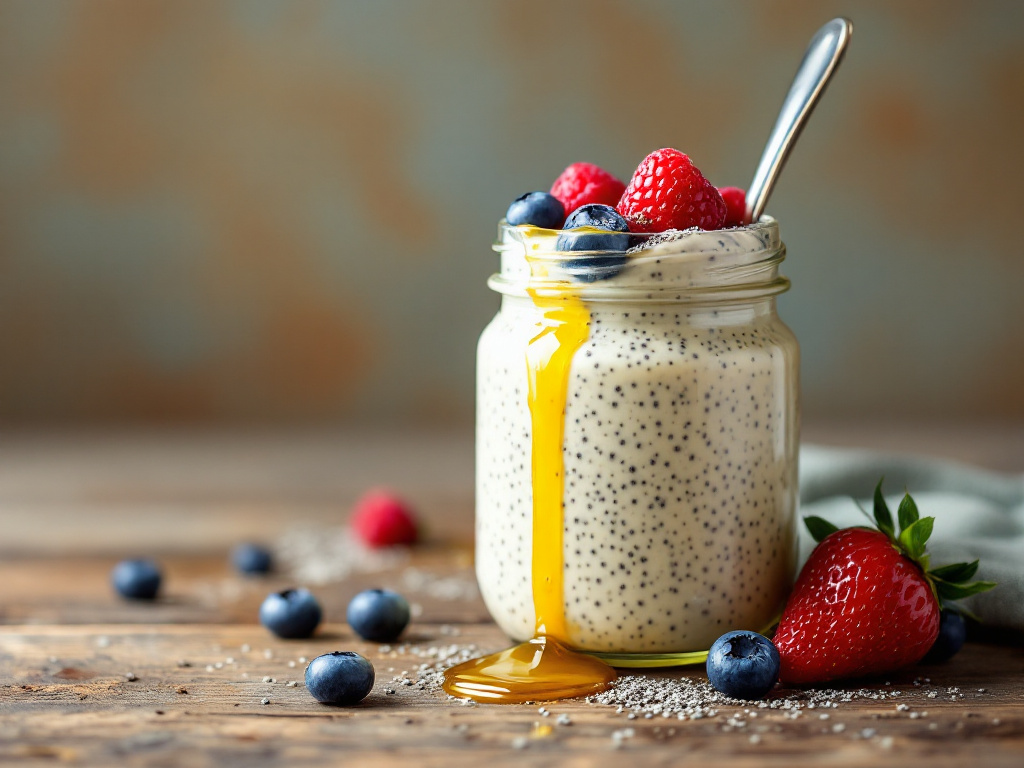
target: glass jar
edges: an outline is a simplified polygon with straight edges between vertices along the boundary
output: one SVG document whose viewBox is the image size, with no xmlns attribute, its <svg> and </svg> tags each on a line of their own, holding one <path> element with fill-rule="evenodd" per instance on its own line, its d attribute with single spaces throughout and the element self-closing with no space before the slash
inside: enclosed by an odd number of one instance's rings
<svg viewBox="0 0 1024 768">
<path fill-rule="evenodd" d="M 481 336 L 478 348 L 476 467 L 476 571 L 483 598 L 496 623 L 514 640 L 544 635 L 623 665 L 693 660 L 724 632 L 736 629 L 765 630 L 776 620 L 793 581 L 796 563 L 799 353 L 795 337 L 777 315 L 776 298 L 790 283 L 778 271 L 785 252 L 775 220 L 765 216 L 756 226 L 631 237 L 627 256 L 557 252 L 555 231 L 501 225 L 497 244 L 502 269 L 488 283 L 502 296 L 500 310 Z"/>
</svg>

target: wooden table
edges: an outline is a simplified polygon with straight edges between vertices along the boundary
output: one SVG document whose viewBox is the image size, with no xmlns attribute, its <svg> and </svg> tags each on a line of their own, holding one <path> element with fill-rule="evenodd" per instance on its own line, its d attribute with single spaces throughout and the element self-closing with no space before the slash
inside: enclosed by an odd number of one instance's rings
<svg viewBox="0 0 1024 768">
<path fill-rule="evenodd" d="M 1024 765 L 1024 652 L 1019 637 L 981 637 L 947 665 L 916 668 L 867 685 L 880 692 L 902 690 L 901 699 L 861 699 L 801 712 L 722 707 L 716 716 L 699 719 L 629 717 L 613 707 L 568 701 L 539 706 L 467 706 L 392 679 L 436 662 L 440 649 L 473 645 L 486 652 L 506 645 L 472 587 L 472 445 L 467 435 L 377 435 L 299 432 L 232 434 L 13 435 L 0 444 L 0 764 L 207 765 L 475 765 L 500 762 L 563 766 L 615 764 L 764 766 L 961 765 L 982 761 L 986 768 Z M 350 501 L 370 484 L 391 484 L 416 501 L 429 531 L 429 542 L 406 556 L 365 560 L 339 581 L 314 586 L 329 622 L 310 641 L 278 641 L 256 623 L 258 605 L 268 591 L 292 585 L 290 574 L 249 580 L 230 572 L 226 552 L 240 540 L 291 541 L 294 553 L 341 530 Z M 373 660 L 378 676 L 373 693 L 356 708 L 331 708 L 317 704 L 301 686 L 303 659 L 336 649 L 353 649 Z M 418 615 L 401 643 L 389 648 L 361 642 L 343 624 L 345 604 L 361 588 L 380 585 L 400 589 L 417 607 Z M 107 577 L 117 559 L 139 553 L 158 556 L 164 568 L 166 591 L 156 604 L 125 603 L 112 594 Z M 1012 470 L 1024 433 L 1012 430 L 943 443 L 926 431 L 920 443 L 947 455 Z M 824 428 L 816 437 L 827 442 L 872 445 L 879 433 Z M 701 679 L 700 668 L 660 675 Z M 915 447 L 904 431 L 902 448 Z"/>
</svg>

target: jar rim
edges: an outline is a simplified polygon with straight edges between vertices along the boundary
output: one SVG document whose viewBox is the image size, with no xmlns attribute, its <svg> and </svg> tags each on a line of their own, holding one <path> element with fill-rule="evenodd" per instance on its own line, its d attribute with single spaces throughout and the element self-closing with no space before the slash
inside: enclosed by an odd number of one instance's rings
<svg viewBox="0 0 1024 768">
<path fill-rule="evenodd" d="M 779 274 L 779 265 L 785 257 L 785 244 L 780 240 L 778 222 L 765 214 L 756 224 L 720 230 L 689 230 L 635 235 L 628 234 L 630 246 L 626 251 L 576 251 L 556 250 L 556 244 L 565 231 L 548 230 L 527 226 L 512 226 L 501 220 L 494 249 L 501 255 L 501 270 L 487 281 L 491 288 L 504 295 L 554 296 L 572 294 L 589 301 L 621 301 L 708 302 L 744 300 L 781 293 L 788 288 L 790 282 Z M 576 235 L 601 230 L 571 230 Z"/>
</svg>

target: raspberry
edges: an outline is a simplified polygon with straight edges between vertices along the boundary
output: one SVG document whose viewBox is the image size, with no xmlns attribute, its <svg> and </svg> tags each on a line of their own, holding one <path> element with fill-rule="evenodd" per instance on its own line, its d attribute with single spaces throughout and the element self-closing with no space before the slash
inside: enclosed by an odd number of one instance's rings
<svg viewBox="0 0 1024 768">
<path fill-rule="evenodd" d="M 363 543 L 373 548 L 415 543 L 417 536 L 417 529 L 412 510 L 404 502 L 385 490 L 376 489 L 367 492 L 356 504 L 351 517 L 350 523 L 354 532 Z"/>
<path fill-rule="evenodd" d="M 661 232 L 671 229 L 683 230 L 696 227 L 706 230 L 721 229 L 726 218 L 726 205 L 718 191 L 691 162 L 688 156 L 675 149 L 665 148 L 651 153 L 639 164 L 616 208 L 628 220 L 632 232 Z"/>
<path fill-rule="evenodd" d="M 744 189 L 733 187 L 722 187 L 718 190 L 726 204 L 727 210 L 726 218 L 723 227 L 735 227 L 744 225 L 746 217 L 746 197 Z"/>
<path fill-rule="evenodd" d="M 615 207 L 623 193 L 625 186 L 622 182 L 603 169 L 593 164 L 580 162 L 568 166 L 552 185 L 550 193 L 564 204 L 566 217 L 570 215 L 580 207 L 587 204 L 601 204 Z"/>
</svg>

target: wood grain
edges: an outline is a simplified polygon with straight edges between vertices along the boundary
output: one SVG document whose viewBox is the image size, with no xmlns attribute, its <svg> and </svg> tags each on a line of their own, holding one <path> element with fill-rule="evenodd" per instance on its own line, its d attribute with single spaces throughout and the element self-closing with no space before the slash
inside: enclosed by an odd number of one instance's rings
<svg viewBox="0 0 1024 768">
<path fill-rule="evenodd" d="M 642 765 L 815 766 L 963 766 L 983 760 L 986 768 L 1024 766 L 1024 647 L 1019 636 L 1003 635 L 997 645 L 978 635 L 953 662 L 863 683 L 883 691 L 899 688 L 909 709 L 898 711 L 893 700 L 856 699 L 829 710 L 828 721 L 808 709 L 794 720 L 778 710 L 763 710 L 753 719 L 740 708 L 721 707 L 717 716 L 696 720 L 630 718 L 613 707 L 571 700 L 549 704 L 547 718 L 534 706 L 467 706 L 436 692 L 392 682 L 403 670 L 415 679 L 421 664 L 434 664 L 438 648 L 473 646 L 486 653 L 507 644 L 474 590 L 470 538 L 472 519 L 467 444 L 439 442 L 433 452 L 427 438 L 372 444 L 366 453 L 355 440 L 273 438 L 219 442 L 182 436 L 164 446 L 154 438 L 61 441 L 50 436 L 20 443 L 32 449 L 19 457 L 8 442 L 1 449 L 0 530 L 14 532 L 0 546 L 0 763 L 151 766 L 396 765 L 479 766 L 482 762 L 561 766 L 620 765 L 625 759 Z M 289 572 L 256 579 L 240 577 L 226 563 L 229 544 L 245 538 L 270 541 L 299 525 L 340 528 L 349 502 L 359 493 L 360 475 L 335 476 L 334 462 L 350 460 L 368 479 L 389 474 L 372 468 L 389 460 L 412 469 L 404 491 L 423 506 L 429 541 L 410 554 L 314 587 L 328 622 L 310 641 L 278 641 L 257 624 L 258 605 L 268 591 L 294 585 Z M 331 708 L 316 703 L 301 685 L 304 661 L 320 653 L 343 649 L 360 651 L 374 662 L 378 677 L 372 694 L 355 708 Z M 356 639 L 344 623 L 344 609 L 353 593 L 372 585 L 400 589 L 416 606 L 416 617 L 402 641 L 390 649 Z M 154 604 L 121 601 L 109 589 L 109 570 L 118 558 L 157 553 L 165 572 L 165 590 Z M 701 679 L 701 668 L 654 673 L 656 677 Z M 218 465 L 219 453 L 230 448 L 239 453 Z M 458 477 L 438 478 L 451 462 Z M 558 724 L 559 714 L 570 715 L 571 725 Z M 951 700 L 948 689 L 958 688 L 963 697 Z"/>
<path fill-rule="evenodd" d="M 970 645 L 953 664 L 929 670 L 931 686 L 914 686 L 919 669 L 892 677 L 910 710 L 899 711 L 892 700 L 842 703 L 823 721 L 810 710 L 794 721 L 782 711 L 763 711 L 743 728 L 729 728 L 728 719 L 745 708 L 723 707 L 716 717 L 702 720 L 628 719 L 611 707 L 572 701 L 548 704 L 551 715 L 544 718 L 535 706 L 465 706 L 437 693 L 394 684 L 391 678 L 405 671 L 414 674 L 423 657 L 358 641 L 344 625 L 328 625 L 310 641 L 280 641 L 254 625 L 204 626 L 53 625 L 0 628 L 0 758 L 51 756 L 59 761 L 99 763 L 222 765 L 315 764 L 343 751 L 346 761 L 357 757 L 373 765 L 411 760 L 413 764 L 465 764 L 515 755 L 514 741 L 523 737 L 530 764 L 609 764 L 620 761 L 611 733 L 632 727 L 636 733 L 620 747 L 647 763 L 695 765 L 725 760 L 731 765 L 820 765 L 823 754 L 835 765 L 897 765 L 918 758 L 935 765 L 964 765 L 983 749 L 987 766 L 1019 766 L 1024 750 L 1024 702 L 1021 685 L 1024 649 Z M 356 708 L 331 708 L 316 703 L 301 686 L 287 687 L 288 680 L 302 681 L 302 658 L 337 649 L 356 650 L 372 660 L 378 672 L 374 691 Z M 407 639 L 413 648 L 472 643 L 485 651 L 503 646 L 505 640 L 492 625 L 462 625 L 454 637 L 450 627 L 416 623 Z M 944 691 L 957 686 L 966 698 L 950 702 Z M 701 676 L 700 670 L 661 673 L 665 676 Z M 559 714 L 569 714 L 572 725 L 557 725 Z M 869 739 L 859 737 L 865 727 L 875 731 Z M 936 700 L 925 696 L 931 689 L 942 692 Z"/>
</svg>

